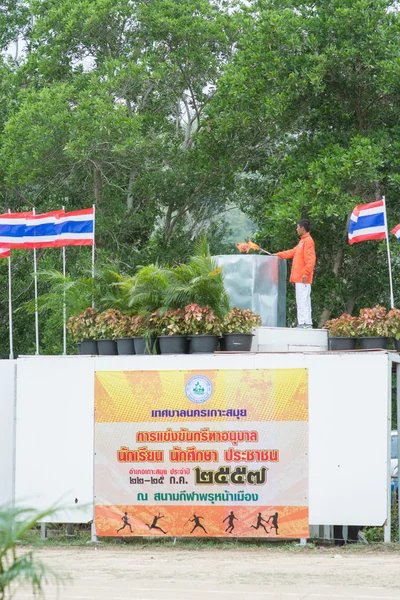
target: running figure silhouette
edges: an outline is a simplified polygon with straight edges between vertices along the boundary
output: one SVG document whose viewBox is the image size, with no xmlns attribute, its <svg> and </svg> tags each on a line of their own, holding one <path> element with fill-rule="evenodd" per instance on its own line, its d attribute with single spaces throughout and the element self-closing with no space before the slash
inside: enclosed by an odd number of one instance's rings
<svg viewBox="0 0 400 600">
<path fill-rule="evenodd" d="M 268 522 L 272 519 L 272 525 L 270 529 L 270 533 L 274 528 L 276 531 L 276 535 L 278 535 L 278 512 L 275 513 L 275 514 L 269 517 Z"/>
<path fill-rule="evenodd" d="M 251 525 L 251 528 L 258 529 L 261 527 L 264 529 L 265 533 L 268 533 L 266 528 L 263 522 L 265 523 L 269 522 L 262 518 L 262 516 L 261 512 L 259 513 L 258 514 L 256 527 L 255 525 Z"/>
<path fill-rule="evenodd" d="M 194 519 L 189 519 L 189 523 L 190 522 L 196 523 L 195 524 L 191 532 L 189 533 L 193 533 L 196 528 L 199 527 L 206 533 L 207 533 L 206 529 L 204 527 L 200 522 L 200 519 L 205 519 L 201 516 L 196 516 L 194 513 L 193 518 Z"/>
<path fill-rule="evenodd" d="M 234 520 L 238 520 L 234 515 L 233 511 L 231 511 L 231 513 L 223 520 L 223 524 L 227 519 L 228 521 L 228 526 L 226 530 L 225 531 L 226 533 L 230 529 L 229 533 L 233 533 L 232 532 L 234 528 Z"/>
<path fill-rule="evenodd" d="M 162 527 L 157 526 L 157 523 L 159 519 L 164 518 L 164 516 L 159 513 L 158 516 L 154 516 L 154 518 L 152 524 L 150 525 L 147 524 L 149 530 L 154 529 L 156 529 L 160 531 L 165 534 L 167 534 L 168 533 L 161 528 Z"/>
<path fill-rule="evenodd" d="M 120 519 L 123 521 L 123 525 L 119 530 L 118 528 L 117 533 L 124 529 L 125 527 L 129 527 L 130 529 L 131 534 L 132 532 L 132 528 L 129 522 L 128 512 L 125 512 L 123 517 Z"/>
</svg>

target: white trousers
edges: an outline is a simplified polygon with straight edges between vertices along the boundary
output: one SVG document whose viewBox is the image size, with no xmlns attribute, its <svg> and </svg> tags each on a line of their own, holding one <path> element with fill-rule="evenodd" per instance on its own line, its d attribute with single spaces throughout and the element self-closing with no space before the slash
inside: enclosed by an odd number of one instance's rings
<svg viewBox="0 0 400 600">
<path fill-rule="evenodd" d="M 311 295 L 311 284 L 295 283 L 296 294 L 297 318 L 298 325 L 304 325 L 302 324 L 312 325 Z"/>
</svg>

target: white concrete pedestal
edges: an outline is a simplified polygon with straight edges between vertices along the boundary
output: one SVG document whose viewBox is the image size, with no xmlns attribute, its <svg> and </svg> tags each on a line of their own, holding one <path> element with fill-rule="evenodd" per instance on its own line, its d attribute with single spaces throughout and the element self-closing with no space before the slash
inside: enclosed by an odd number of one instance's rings
<svg viewBox="0 0 400 600">
<path fill-rule="evenodd" d="M 252 350 L 259 352 L 309 352 L 328 351 L 328 331 L 324 329 L 278 328 L 280 327 L 261 327 L 256 330 L 256 334 L 253 343 Z"/>
</svg>

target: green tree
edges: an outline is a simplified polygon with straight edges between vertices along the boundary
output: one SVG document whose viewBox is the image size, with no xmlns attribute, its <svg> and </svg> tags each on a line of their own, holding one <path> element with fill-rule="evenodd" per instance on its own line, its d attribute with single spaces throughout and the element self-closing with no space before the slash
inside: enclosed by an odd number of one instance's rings
<svg viewBox="0 0 400 600">
<path fill-rule="evenodd" d="M 208 141 L 204 135 L 203 143 L 225 153 L 234 146 L 236 155 L 236 177 L 242 209 L 260 226 L 259 239 L 263 246 L 275 251 L 296 244 L 295 221 L 304 216 L 311 220 L 318 253 L 318 265 L 314 291 L 314 304 L 319 322 L 323 322 L 333 312 L 351 311 L 363 305 L 380 301 L 387 305 L 389 296 L 386 257 L 382 243 L 369 242 L 350 247 L 346 240 L 347 222 L 350 211 L 356 204 L 372 201 L 386 193 L 388 201 L 389 223 L 392 227 L 399 219 L 399 163 L 400 153 L 398 115 L 400 107 L 400 16 L 389 1 L 350 0 L 316 1 L 311 4 L 282 0 L 260 1 L 251 3 L 237 51 L 219 86 L 218 100 L 210 110 L 213 126 Z"/>
</svg>

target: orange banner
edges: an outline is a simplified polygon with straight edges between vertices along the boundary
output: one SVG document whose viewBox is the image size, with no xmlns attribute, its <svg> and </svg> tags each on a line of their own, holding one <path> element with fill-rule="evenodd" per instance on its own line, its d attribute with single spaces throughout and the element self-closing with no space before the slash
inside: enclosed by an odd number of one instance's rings
<svg viewBox="0 0 400 600">
<path fill-rule="evenodd" d="M 97 372 L 95 378 L 95 517 L 97 536 L 137 535 L 268 537 L 292 538 L 308 537 L 308 374 L 306 369 L 251 370 Z"/>
</svg>

